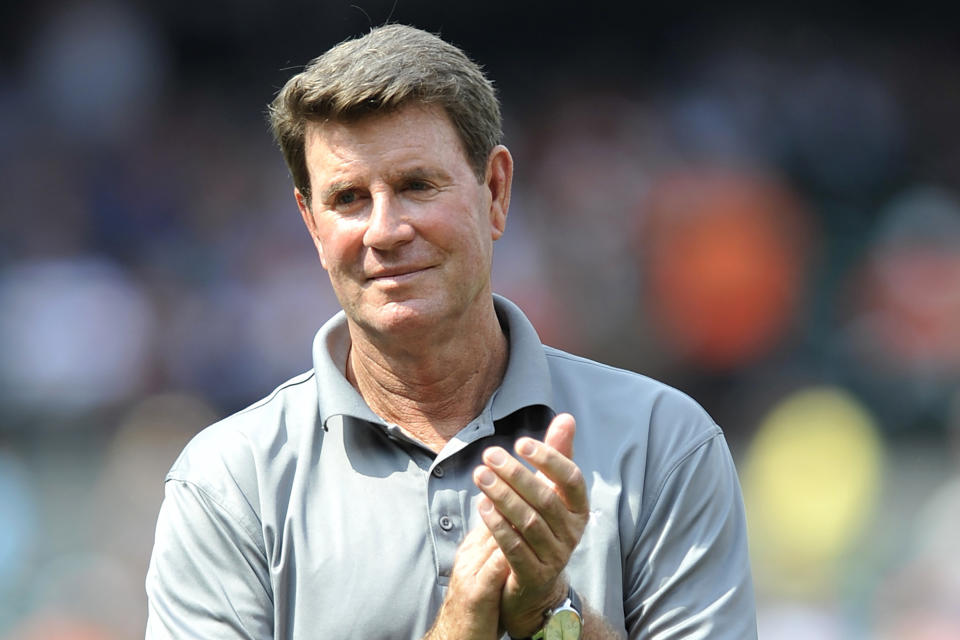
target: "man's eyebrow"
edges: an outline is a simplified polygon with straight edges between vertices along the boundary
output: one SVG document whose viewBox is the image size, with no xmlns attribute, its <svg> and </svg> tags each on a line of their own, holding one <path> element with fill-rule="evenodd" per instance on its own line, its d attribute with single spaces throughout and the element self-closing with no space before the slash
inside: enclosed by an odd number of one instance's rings
<svg viewBox="0 0 960 640">
<path fill-rule="evenodd" d="M 421 166 L 417 166 L 406 169 L 399 170 L 395 172 L 393 179 L 397 179 L 406 180 L 415 179 L 450 180 L 449 174 L 441 168 L 429 168 Z"/>
<path fill-rule="evenodd" d="M 348 181 L 338 181 L 328 185 L 328 186 L 321 191 L 320 197 L 322 202 L 327 202 L 336 194 L 343 191 L 347 191 L 355 188 L 355 183 Z"/>
<path fill-rule="evenodd" d="M 396 174 L 401 177 L 428 177 L 439 173 L 439 171 L 434 171 L 419 166 L 417 167 L 413 167 L 397 171 Z"/>
</svg>

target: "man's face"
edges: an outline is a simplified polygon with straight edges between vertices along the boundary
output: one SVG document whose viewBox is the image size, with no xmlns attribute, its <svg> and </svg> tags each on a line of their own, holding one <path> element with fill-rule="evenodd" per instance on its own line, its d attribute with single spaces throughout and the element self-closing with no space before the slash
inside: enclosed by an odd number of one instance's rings
<svg viewBox="0 0 960 640">
<path fill-rule="evenodd" d="M 442 108 L 414 103 L 388 114 L 371 116 L 352 123 L 310 123 L 306 130 L 305 149 L 312 194 L 309 208 L 299 191 L 296 199 L 334 290 L 351 323 L 373 337 L 398 336 L 408 331 L 439 330 L 451 326 L 489 299 L 492 244 L 503 233 L 513 164 L 506 149 L 500 146 L 491 154 L 484 182 L 479 182 L 465 155 L 459 137 Z"/>
</svg>

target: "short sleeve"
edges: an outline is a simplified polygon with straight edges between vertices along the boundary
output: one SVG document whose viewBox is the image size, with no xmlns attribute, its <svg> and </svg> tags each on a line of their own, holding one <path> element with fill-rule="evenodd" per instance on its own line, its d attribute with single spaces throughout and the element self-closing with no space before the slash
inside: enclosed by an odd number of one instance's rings
<svg viewBox="0 0 960 640">
<path fill-rule="evenodd" d="M 745 518 L 741 492 L 735 468 L 723 436 L 718 431 L 677 462 L 664 477 L 651 508 L 628 555 L 624 576 L 624 611 L 629 637 L 656 640 L 686 639 L 741 640 L 757 637 L 755 604 L 749 564 Z"/>
<path fill-rule="evenodd" d="M 165 487 L 165 497 L 159 514 L 155 542 L 146 581 L 149 605 L 146 640 L 188 639 L 207 640 L 211 638 L 260 640 L 273 637 L 273 607 L 268 565 L 261 536 L 255 531 L 254 523 L 245 521 L 241 514 L 229 513 L 214 496 L 192 483 L 168 478 Z"/>
</svg>

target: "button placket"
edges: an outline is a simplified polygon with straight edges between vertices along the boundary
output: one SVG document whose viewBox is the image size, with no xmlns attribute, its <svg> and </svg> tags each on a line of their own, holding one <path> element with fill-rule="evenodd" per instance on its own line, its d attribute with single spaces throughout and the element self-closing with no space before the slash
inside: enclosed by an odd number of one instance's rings
<svg viewBox="0 0 960 640">
<path fill-rule="evenodd" d="M 459 479 L 456 470 L 456 461 L 442 454 L 440 458 L 435 460 L 426 477 L 428 492 L 430 526 L 435 547 L 438 576 L 442 584 L 450 576 L 456 551 L 463 537 L 464 517 L 460 489 L 457 485 Z"/>
</svg>

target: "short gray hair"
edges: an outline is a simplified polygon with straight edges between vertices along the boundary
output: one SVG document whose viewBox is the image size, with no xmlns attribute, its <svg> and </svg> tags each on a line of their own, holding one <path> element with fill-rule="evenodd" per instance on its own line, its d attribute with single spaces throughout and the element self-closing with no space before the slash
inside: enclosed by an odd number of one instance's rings
<svg viewBox="0 0 960 640">
<path fill-rule="evenodd" d="M 267 109 L 273 135 L 283 154 L 295 186 L 309 203 L 311 193 L 305 154 L 305 135 L 307 122 L 351 122 L 370 115 L 394 111 L 411 102 L 440 105 L 449 117 L 462 143 L 467 159 L 479 180 L 483 179 L 489 154 L 503 139 L 500 108 L 493 85 L 478 66 L 462 50 L 434 35 L 409 26 L 393 24 L 375 28 L 366 35 L 340 43 L 312 61 L 299 73 L 289 79 Z"/>
</svg>

